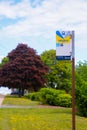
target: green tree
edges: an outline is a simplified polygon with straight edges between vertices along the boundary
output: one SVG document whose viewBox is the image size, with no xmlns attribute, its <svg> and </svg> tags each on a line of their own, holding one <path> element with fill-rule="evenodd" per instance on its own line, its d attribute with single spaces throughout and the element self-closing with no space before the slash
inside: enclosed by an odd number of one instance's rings
<svg viewBox="0 0 87 130">
<path fill-rule="evenodd" d="M 82 82 L 84 83 L 80 86 L 77 86 L 76 89 L 76 103 L 78 111 L 79 114 L 83 116 L 87 117 L 87 82 Z"/>
<path fill-rule="evenodd" d="M 62 61 L 58 62 L 55 66 L 55 70 L 56 68 L 58 78 L 57 83 L 57 89 L 63 89 L 67 91 L 67 92 L 71 91 L 71 85 L 72 87 L 71 82 L 71 61 Z"/>
<path fill-rule="evenodd" d="M 0 68 L 1 67 L 8 62 L 9 62 L 9 58 L 8 57 L 4 57 L 1 62 L 0 64 Z"/>
<path fill-rule="evenodd" d="M 83 80 L 87 82 L 87 61 L 83 61 L 85 62 L 79 62 L 79 63 L 76 67 L 76 71 L 80 76 Z"/>
<path fill-rule="evenodd" d="M 82 62 L 80 61 L 76 67 L 76 79 L 75 77 L 76 81 L 76 102 L 79 114 L 83 116 L 86 116 L 87 118 L 87 61 Z"/>
<path fill-rule="evenodd" d="M 54 88 L 56 87 L 56 89 L 65 89 L 68 93 L 71 89 L 71 61 L 57 61 L 56 58 L 56 51 L 54 50 L 50 50 L 46 51 L 41 54 L 41 58 L 44 63 L 50 67 L 49 74 L 48 72 L 47 79 L 48 79 L 47 86 Z"/>
<path fill-rule="evenodd" d="M 41 54 L 41 58 L 44 63 L 49 66 L 53 66 L 56 62 L 56 51 L 54 49 L 50 49 L 52 50 L 45 51 Z"/>
</svg>

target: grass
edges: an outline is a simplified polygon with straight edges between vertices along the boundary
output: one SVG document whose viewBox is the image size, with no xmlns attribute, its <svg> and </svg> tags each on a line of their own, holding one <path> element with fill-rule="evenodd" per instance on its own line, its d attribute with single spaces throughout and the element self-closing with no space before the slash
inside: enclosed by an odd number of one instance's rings
<svg viewBox="0 0 87 130">
<path fill-rule="evenodd" d="M 0 130 L 72 130 L 72 119 L 71 108 L 0 108 Z M 87 128 L 87 118 L 76 116 L 76 130 L 86 130 Z M 10 97 L 9 96 L 5 98 L 4 103 L 4 104 L 9 102 Z M 11 97 L 11 100 L 15 99 L 14 100 L 15 104 L 17 100 L 17 103 L 19 98 L 15 97 Z M 20 100 L 22 100 L 21 102 L 25 101 L 24 98 L 20 98 L 19 103 L 17 104 L 21 105 Z M 30 104 L 36 105 L 35 101 L 34 103 L 32 103 Z M 10 104 L 11 106 L 11 102 L 10 100 Z M 12 104 L 13 106 L 13 103 Z"/>
<path fill-rule="evenodd" d="M 38 102 L 37 101 L 33 101 L 32 103 L 32 101 L 28 99 L 23 97 L 19 98 L 18 96 L 8 95 L 7 95 L 4 100 L 3 103 L 3 105 L 10 105 L 23 106 L 34 106 L 38 105 Z"/>
</svg>

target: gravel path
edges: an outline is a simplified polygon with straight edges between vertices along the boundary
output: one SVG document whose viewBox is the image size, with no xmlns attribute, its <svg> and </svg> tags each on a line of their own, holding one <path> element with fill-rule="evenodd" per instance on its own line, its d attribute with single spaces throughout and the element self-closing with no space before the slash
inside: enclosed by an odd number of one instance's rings
<svg viewBox="0 0 87 130">
<path fill-rule="evenodd" d="M 0 94 L 0 108 L 2 104 L 2 103 L 4 99 L 5 95 Z"/>
</svg>

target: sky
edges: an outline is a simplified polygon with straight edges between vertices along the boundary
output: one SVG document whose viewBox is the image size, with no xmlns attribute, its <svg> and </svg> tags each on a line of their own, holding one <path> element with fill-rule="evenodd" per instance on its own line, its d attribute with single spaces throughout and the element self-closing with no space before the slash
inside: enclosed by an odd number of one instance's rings
<svg viewBox="0 0 87 130">
<path fill-rule="evenodd" d="M 9 89 L 6 87 L 0 87 L 0 94 L 6 95 L 11 93 L 11 89 Z"/>
<path fill-rule="evenodd" d="M 39 54 L 43 53 L 45 50 L 56 49 L 56 32 L 57 30 L 70 31 L 74 30 L 75 32 L 75 62 L 87 60 L 87 11 L 87 0 L 0 0 L 0 59 L 3 57 L 7 56 L 9 52 L 10 52 L 17 47 L 16 46 L 20 43 L 28 44 L 28 46 L 34 48 L 37 52 Z"/>
</svg>

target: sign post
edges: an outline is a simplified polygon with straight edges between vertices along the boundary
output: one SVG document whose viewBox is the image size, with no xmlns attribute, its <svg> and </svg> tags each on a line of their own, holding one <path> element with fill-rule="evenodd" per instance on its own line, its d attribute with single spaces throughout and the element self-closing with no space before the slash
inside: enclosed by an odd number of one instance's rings
<svg viewBox="0 0 87 130">
<path fill-rule="evenodd" d="M 74 31 L 72 31 L 72 130 L 75 130 L 75 60 L 74 47 Z"/>
<path fill-rule="evenodd" d="M 74 31 L 56 31 L 56 59 L 59 60 L 72 60 L 72 130 L 75 130 L 75 62 L 74 64 L 75 60 L 74 47 Z"/>
</svg>

